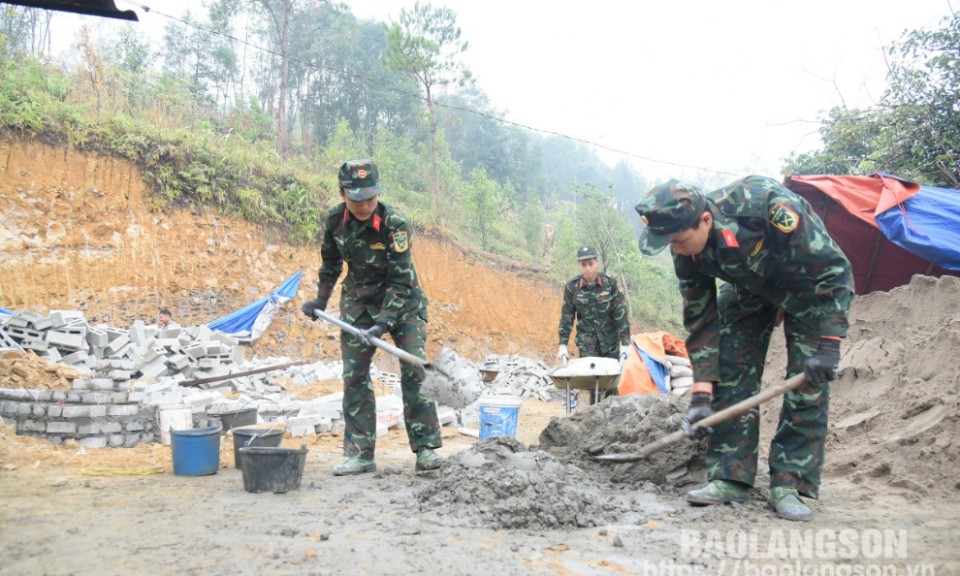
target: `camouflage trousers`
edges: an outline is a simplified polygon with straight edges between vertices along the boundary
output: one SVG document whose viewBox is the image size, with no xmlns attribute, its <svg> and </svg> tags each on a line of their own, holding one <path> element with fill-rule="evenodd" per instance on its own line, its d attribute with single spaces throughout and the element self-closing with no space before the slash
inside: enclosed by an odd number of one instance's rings
<svg viewBox="0 0 960 576">
<path fill-rule="evenodd" d="M 376 404 L 375 395 L 369 375 L 372 358 L 376 350 L 375 346 L 366 346 L 354 335 L 342 331 L 341 339 L 344 391 L 342 405 L 345 424 L 344 439 L 344 454 L 349 457 L 357 456 L 373 460 L 376 441 Z M 401 387 L 405 425 L 411 449 L 415 452 L 423 447 L 438 448 L 442 445 L 440 429 L 435 403 L 420 394 L 421 385 L 425 377 L 425 368 L 401 362 Z M 389 333 L 397 347 L 419 358 L 425 358 L 426 322 L 415 312 L 396 325 Z M 368 329 L 374 323 L 369 314 L 364 314 L 353 324 L 359 328 Z"/>
<path fill-rule="evenodd" d="M 732 285 L 723 285 L 718 296 L 719 313 L 722 324 L 720 336 L 720 382 L 715 385 L 712 409 L 718 411 L 760 392 L 760 386 L 770 339 L 779 317 L 779 309 L 762 299 Z M 771 443 L 768 461 L 771 487 L 793 487 L 806 496 L 817 499 L 823 466 L 828 422 L 829 386 L 805 383 L 784 395 L 778 426 Z M 709 480 L 733 480 L 753 486 L 757 470 L 759 434 L 759 408 L 754 408 L 744 415 L 714 426 L 714 433 L 709 436 L 706 458 Z M 786 378 L 801 373 L 807 360 L 815 353 L 819 335 L 813 328 L 788 315 L 783 319 L 788 357 Z"/>
<path fill-rule="evenodd" d="M 619 340 L 614 341 L 613 347 L 608 343 L 602 342 L 600 338 L 594 334 L 581 334 L 578 332 L 575 338 L 579 357 L 584 357 L 619 358 Z M 617 388 L 612 388 L 607 390 L 601 390 L 599 394 L 600 400 L 610 397 L 619 395 Z M 589 401 L 590 405 L 596 404 L 598 401 L 594 390 L 589 390 Z"/>
</svg>

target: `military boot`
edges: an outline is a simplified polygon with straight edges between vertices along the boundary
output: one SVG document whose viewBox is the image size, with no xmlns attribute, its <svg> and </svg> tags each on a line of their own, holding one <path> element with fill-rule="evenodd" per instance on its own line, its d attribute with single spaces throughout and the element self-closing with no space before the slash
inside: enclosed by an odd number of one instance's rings
<svg viewBox="0 0 960 576">
<path fill-rule="evenodd" d="M 692 504 L 700 506 L 707 505 L 729 503 L 735 502 L 740 503 L 746 502 L 749 497 L 749 487 L 738 482 L 723 480 L 712 480 L 705 486 L 699 489 L 693 490 L 686 494 L 686 501 Z"/>
<path fill-rule="evenodd" d="M 359 456 L 353 456 L 345 462 L 337 465 L 333 469 L 333 473 L 337 476 L 362 474 L 364 473 L 376 471 L 376 465 L 373 459 L 366 459 Z"/>
<path fill-rule="evenodd" d="M 441 465 L 444 459 L 431 448 L 427 447 L 422 447 L 416 451 L 416 460 L 415 471 L 418 472 L 434 470 L 438 469 Z"/>
<path fill-rule="evenodd" d="M 797 490 L 792 487 L 771 487 L 768 501 L 768 505 L 775 511 L 777 516 L 784 519 L 795 521 L 807 521 L 811 519 L 813 515 L 812 511 L 800 498 Z"/>
</svg>

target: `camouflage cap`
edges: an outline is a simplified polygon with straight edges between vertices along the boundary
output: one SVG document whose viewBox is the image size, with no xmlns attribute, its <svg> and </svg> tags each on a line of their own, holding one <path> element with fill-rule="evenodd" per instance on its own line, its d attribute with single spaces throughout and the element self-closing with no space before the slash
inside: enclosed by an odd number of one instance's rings
<svg viewBox="0 0 960 576">
<path fill-rule="evenodd" d="M 669 243 L 673 235 L 694 224 L 706 207 L 706 198 L 699 188 L 672 179 L 666 183 L 654 187 L 635 207 L 646 227 L 640 234 L 639 245 L 641 252 L 647 255 L 653 255 L 663 250 Z"/>
<path fill-rule="evenodd" d="M 578 261 L 589 259 L 594 259 L 598 258 L 597 252 L 593 247 L 587 246 L 583 246 L 578 249 L 577 256 Z"/>
<path fill-rule="evenodd" d="M 375 163 L 368 159 L 346 161 L 340 168 L 338 178 L 340 187 L 344 190 L 346 197 L 353 201 L 365 201 L 382 193 L 379 183 L 379 172 Z"/>
</svg>

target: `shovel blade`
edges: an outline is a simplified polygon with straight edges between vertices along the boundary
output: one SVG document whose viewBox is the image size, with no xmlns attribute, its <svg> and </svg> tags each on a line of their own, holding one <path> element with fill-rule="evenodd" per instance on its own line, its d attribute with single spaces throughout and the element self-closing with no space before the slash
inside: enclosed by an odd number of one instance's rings
<svg viewBox="0 0 960 576">
<path fill-rule="evenodd" d="M 632 452 L 630 453 L 613 453 L 592 455 L 591 458 L 596 461 L 614 463 L 622 463 L 635 462 L 644 458 L 648 455 L 642 452 Z"/>
<path fill-rule="evenodd" d="M 436 401 L 440 404 L 457 409 L 461 409 L 473 403 L 481 396 L 483 389 L 482 377 L 478 367 L 465 358 L 457 354 L 451 349 L 443 348 L 436 360 L 426 365 L 426 377 L 421 387 L 421 394 Z"/>
</svg>

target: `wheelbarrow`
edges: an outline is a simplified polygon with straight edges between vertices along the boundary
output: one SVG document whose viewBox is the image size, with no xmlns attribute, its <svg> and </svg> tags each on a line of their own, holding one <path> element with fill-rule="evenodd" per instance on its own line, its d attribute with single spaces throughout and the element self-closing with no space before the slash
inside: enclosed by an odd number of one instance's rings
<svg viewBox="0 0 960 576">
<path fill-rule="evenodd" d="M 616 388 L 619 384 L 621 373 L 621 368 L 618 359 L 596 357 L 584 357 L 571 360 L 564 365 L 550 370 L 546 374 L 558 388 L 566 390 L 566 412 L 569 416 L 571 411 L 570 400 L 570 390 L 594 390 L 594 398 L 599 398 L 599 392 Z"/>
</svg>

